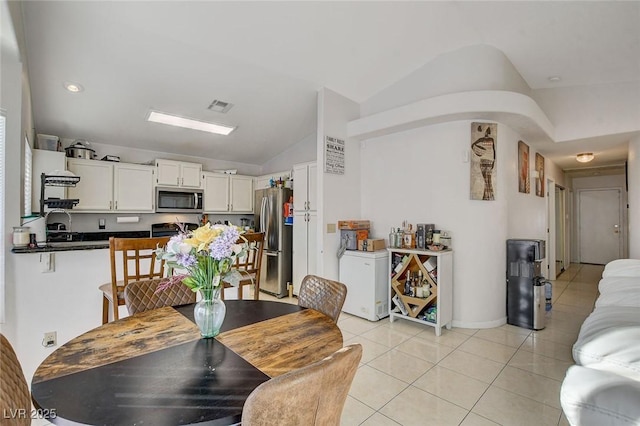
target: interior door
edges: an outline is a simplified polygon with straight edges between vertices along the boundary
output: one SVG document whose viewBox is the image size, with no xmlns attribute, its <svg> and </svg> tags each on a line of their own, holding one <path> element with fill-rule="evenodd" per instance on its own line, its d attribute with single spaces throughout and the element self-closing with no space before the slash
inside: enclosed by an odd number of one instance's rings
<svg viewBox="0 0 640 426">
<path fill-rule="evenodd" d="M 556 184 L 555 189 L 556 200 L 555 204 L 556 242 L 556 277 L 562 273 L 565 269 L 564 258 L 565 260 L 565 198 L 564 189 Z"/>
<path fill-rule="evenodd" d="M 580 263 L 605 264 L 615 259 L 622 257 L 621 232 L 621 210 L 620 206 L 621 194 L 620 189 L 595 189 L 591 190 L 578 190 L 579 235 Z"/>
</svg>

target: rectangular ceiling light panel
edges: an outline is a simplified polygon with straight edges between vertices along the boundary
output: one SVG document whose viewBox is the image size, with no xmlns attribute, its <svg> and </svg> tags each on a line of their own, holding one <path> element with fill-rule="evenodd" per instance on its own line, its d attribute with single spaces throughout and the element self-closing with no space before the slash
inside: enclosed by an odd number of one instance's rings
<svg viewBox="0 0 640 426">
<path fill-rule="evenodd" d="M 147 120 L 153 122 L 202 131 L 208 132 L 216 134 L 227 135 L 236 129 L 233 127 L 217 124 L 181 117 L 156 111 L 151 111 Z"/>
</svg>

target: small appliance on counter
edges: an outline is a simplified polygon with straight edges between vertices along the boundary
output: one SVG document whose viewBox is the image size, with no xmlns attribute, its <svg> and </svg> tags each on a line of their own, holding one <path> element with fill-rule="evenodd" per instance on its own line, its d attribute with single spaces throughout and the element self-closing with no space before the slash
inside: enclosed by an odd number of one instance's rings
<svg viewBox="0 0 640 426">
<path fill-rule="evenodd" d="M 96 155 L 95 150 L 90 147 L 90 143 L 86 140 L 76 139 L 73 144 L 66 148 L 65 147 L 66 156 L 71 158 L 88 159 L 95 159 Z"/>
</svg>

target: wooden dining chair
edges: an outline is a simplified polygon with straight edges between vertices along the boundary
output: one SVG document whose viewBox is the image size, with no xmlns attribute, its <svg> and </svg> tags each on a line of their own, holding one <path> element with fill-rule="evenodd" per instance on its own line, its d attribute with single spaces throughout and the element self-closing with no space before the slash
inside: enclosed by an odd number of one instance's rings
<svg viewBox="0 0 640 426">
<path fill-rule="evenodd" d="M 307 425 L 338 426 L 347 396 L 362 356 L 362 347 L 359 343 L 342 348 L 333 354 L 317 362 L 266 381 L 256 388 L 248 397 L 244 404 L 241 421 L 242 426 L 265 426 L 269 425 L 290 426 Z"/>
<path fill-rule="evenodd" d="M 130 282 L 124 289 L 124 294 L 125 304 L 130 315 L 167 306 L 176 306 L 188 304 L 196 302 L 196 293 L 181 283 L 176 283 L 164 289 L 157 291 L 158 284 L 165 282 L 165 279 L 153 279 L 151 280 L 146 280 Z"/>
<path fill-rule="evenodd" d="M 246 242 L 248 246 L 247 254 L 245 256 L 236 258 L 234 267 L 241 273 L 242 277 L 238 286 L 238 300 L 243 299 L 243 287 L 249 285 L 254 285 L 254 300 L 259 300 L 259 295 L 262 259 L 264 242 L 264 233 L 249 233 L 243 234 L 236 243 L 241 244 Z M 228 283 L 224 283 L 225 289 L 232 286 Z M 222 294 L 224 297 L 224 290 Z"/>
<path fill-rule="evenodd" d="M 31 398 L 29 388 L 19 361 L 13 347 L 3 334 L 0 334 L 0 370 L 2 374 L 0 381 L 0 406 L 5 420 L 0 423 L 21 426 L 31 425 Z M 16 413 L 10 420 L 6 420 L 12 413 Z M 24 415 L 16 415 L 21 412 Z"/>
<path fill-rule="evenodd" d="M 334 322 L 337 322 L 346 298 L 347 292 L 347 288 L 345 284 L 314 275 L 306 275 L 302 281 L 298 297 L 298 305 L 304 307 L 314 309 L 332 318 Z"/>
<path fill-rule="evenodd" d="M 111 276 L 111 281 L 99 287 L 103 294 L 103 325 L 109 321 L 109 306 L 112 306 L 113 320 L 119 319 L 118 308 L 125 304 L 124 291 L 129 284 L 135 281 L 158 279 L 164 277 L 164 260 L 156 260 L 155 248 L 164 246 L 169 241 L 169 237 L 140 238 L 119 238 L 111 237 L 109 241 Z M 121 262 L 121 269 L 116 266 L 120 258 Z"/>
</svg>

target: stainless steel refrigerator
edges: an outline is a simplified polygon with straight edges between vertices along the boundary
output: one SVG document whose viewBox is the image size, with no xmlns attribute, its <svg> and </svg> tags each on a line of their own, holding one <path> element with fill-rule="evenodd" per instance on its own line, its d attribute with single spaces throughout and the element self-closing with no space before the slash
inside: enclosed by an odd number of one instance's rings
<svg viewBox="0 0 640 426">
<path fill-rule="evenodd" d="M 284 205 L 294 193 L 288 188 L 268 188 L 255 191 L 254 210 L 254 221 L 258 232 L 265 232 L 265 242 L 261 267 L 260 284 L 260 290 L 280 298 L 287 295 L 287 283 L 292 281 L 292 225 L 285 225 Z"/>
</svg>

